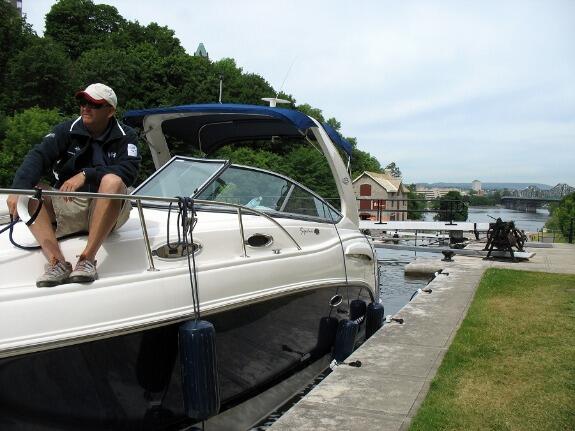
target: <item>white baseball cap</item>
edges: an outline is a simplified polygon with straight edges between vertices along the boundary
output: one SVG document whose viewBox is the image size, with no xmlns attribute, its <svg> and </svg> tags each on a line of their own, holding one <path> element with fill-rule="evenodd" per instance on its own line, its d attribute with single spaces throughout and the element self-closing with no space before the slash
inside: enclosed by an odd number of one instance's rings
<svg viewBox="0 0 575 431">
<path fill-rule="evenodd" d="M 95 83 L 88 86 L 85 90 L 77 92 L 74 96 L 78 99 L 83 98 L 95 104 L 102 104 L 107 103 L 116 109 L 117 103 L 117 98 L 115 93 L 110 87 L 105 85 L 101 83 Z"/>
</svg>

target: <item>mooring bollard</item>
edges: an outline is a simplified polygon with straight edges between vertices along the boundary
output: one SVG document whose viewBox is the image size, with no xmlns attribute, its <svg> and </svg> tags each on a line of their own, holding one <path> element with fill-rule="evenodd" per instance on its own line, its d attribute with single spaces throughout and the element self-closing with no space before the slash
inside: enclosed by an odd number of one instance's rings
<svg viewBox="0 0 575 431">
<path fill-rule="evenodd" d="M 447 262 L 451 262 L 453 261 L 452 258 L 455 254 L 456 253 L 450 250 L 443 250 L 442 253 L 444 256 L 445 257 L 441 260 Z"/>
</svg>

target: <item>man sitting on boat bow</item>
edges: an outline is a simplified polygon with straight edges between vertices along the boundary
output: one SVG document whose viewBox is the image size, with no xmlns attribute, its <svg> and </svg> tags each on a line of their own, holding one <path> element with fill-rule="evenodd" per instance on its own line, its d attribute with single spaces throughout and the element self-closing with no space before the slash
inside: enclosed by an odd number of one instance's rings
<svg viewBox="0 0 575 431">
<path fill-rule="evenodd" d="M 118 122 L 115 117 L 117 98 L 115 92 L 104 84 L 96 83 L 77 93 L 76 98 L 80 106 L 80 117 L 60 124 L 37 145 L 30 150 L 15 175 L 12 187 L 18 189 L 49 188 L 38 181 L 53 170 L 57 180 L 54 188 L 66 192 L 124 193 L 136 180 L 141 160 L 137 144 L 137 136 L 134 130 Z M 131 207 L 130 203 L 123 200 L 44 197 L 44 203 L 35 221 L 29 228 L 39 244 L 48 261 L 45 272 L 36 281 L 37 287 L 50 287 L 69 282 L 91 282 L 97 279 L 96 264 L 96 253 L 109 233 L 127 221 Z M 87 243 L 79 258 L 74 270 L 61 251 L 57 238 L 74 233 L 88 231 Z M 16 217 L 18 196 L 12 195 L 6 199 L 11 216 Z M 30 203 L 30 213 L 35 210 Z"/>
</svg>

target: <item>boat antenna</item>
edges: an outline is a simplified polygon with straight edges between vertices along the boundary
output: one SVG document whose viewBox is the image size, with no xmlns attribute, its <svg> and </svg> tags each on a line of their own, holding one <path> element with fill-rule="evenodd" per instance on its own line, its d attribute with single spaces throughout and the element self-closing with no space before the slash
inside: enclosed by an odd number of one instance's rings
<svg viewBox="0 0 575 431">
<path fill-rule="evenodd" d="M 219 77 L 219 102 L 221 105 L 222 101 L 223 83 L 223 75 L 222 73 Z"/>
<path fill-rule="evenodd" d="M 297 56 L 296 55 L 291 63 L 287 71 L 285 76 L 279 89 L 276 93 L 275 97 L 271 98 L 262 98 L 261 100 L 268 102 L 270 107 L 276 107 L 277 103 L 284 104 L 290 104 L 291 102 L 290 100 L 282 99 L 278 98 L 279 94 L 283 89 L 285 83 L 294 64 L 297 58 Z"/>
<path fill-rule="evenodd" d="M 280 87 L 275 97 L 277 98 L 279 94 L 283 89 L 285 83 L 297 58 L 297 55 L 292 61 L 288 69 Z"/>
</svg>

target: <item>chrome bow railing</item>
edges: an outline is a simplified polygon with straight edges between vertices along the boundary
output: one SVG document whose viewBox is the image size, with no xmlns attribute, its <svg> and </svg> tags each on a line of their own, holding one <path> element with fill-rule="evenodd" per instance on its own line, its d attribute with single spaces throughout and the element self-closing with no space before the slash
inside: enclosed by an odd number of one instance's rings
<svg viewBox="0 0 575 431">
<path fill-rule="evenodd" d="M 147 271 L 156 271 L 154 264 L 152 251 L 143 212 L 142 201 L 163 203 L 166 204 L 180 202 L 177 197 L 170 198 L 166 197 L 122 194 L 97 193 L 79 192 L 64 192 L 53 190 L 41 190 L 41 196 L 67 197 L 124 200 L 135 201 L 137 208 L 146 249 L 149 267 Z M 235 209 L 238 215 L 239 230 L 241 243 L 243 252 L 243 257 L 249 257 L 247 253 L 242 217 L 244 213 L 253 214 L 263 217 L 271 222 L 281 230 L 294 244 L 298 250 L 302 250 L 300 246 L 290 233 L 278 222 L 273 218 L 261 211 L 238 204 L 217 201 L 199 200 L 194 200 L 194 204 Z M 39 194 L 38 189 L 10 189 L 0 188 L 0 195 L 20 195 L 33 197 Z"/>
</svg>

